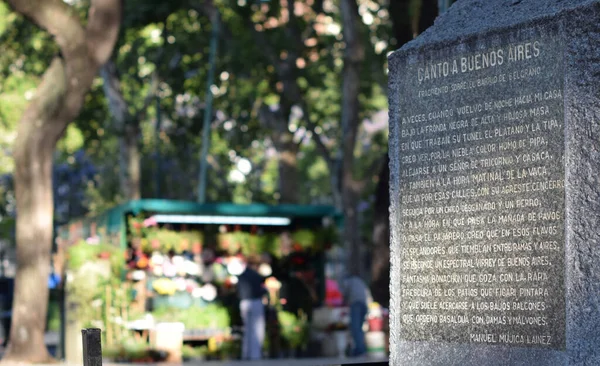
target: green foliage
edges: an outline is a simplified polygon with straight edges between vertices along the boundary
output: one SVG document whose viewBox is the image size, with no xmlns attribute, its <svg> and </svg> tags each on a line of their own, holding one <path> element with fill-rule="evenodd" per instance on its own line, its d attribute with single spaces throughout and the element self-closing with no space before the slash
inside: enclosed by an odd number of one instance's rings
<svg viewBox="0 0 600 366">
<path fill-rule="evenodd" d="M 0 238 L 4 239 L 8 239 L 13 237 L 14 236 L 15 224 L 15 219 L 8 217 L 3 217 L 1 221 L 0 222 Z M 8 243 L 15 244 L 12 240 Z"/>
<path fill-rule="evenodd" d="M 121 201 L 121 196 L 118 191 L 117 176 L 115 171 L 114 174 L 100 175 L 95 176 L 97 185 L 92 182 L 87 182 L 86 193 L 86 200 L 89 216 L 95 216 L 108 210 L 119 204 Z"/>
<path fill-rule="evenodd" d="M 279 235 L 275 233 L 268 233 L 256 234 L 240 231 L 218 234 L 218 249 L 234 255 L 241 251 L 242 254 L 246 256 L 264 253 L 268 253 L 277 258 L 282 258 L 281 243 L 281 239 Z M 332 226 L 331 228 L 317 229 L 316 230 L 302 229 L 291 232 L 292 240 L 295 245 L 295 250 L 308 251 L 316 252 L 324 249 L 326 245 L 332 245 L 335 241 L 335 230 Z"/>
<path fill-rule="evenodd" d="M 184 344 L 182 348 L 182 357 L 184 360 L 195 359 L 203 359 L 208 353 L 208 347 L 206 346 L 200 346 L 194 347 L 187 344 Z"/>
<path fill-rule="evenodd" d="M 99 326 L 98 322 L 105 324 L 113 320 L 106 318 L 105 306 L 113 306 L 112 301 L 108 304 L 107 292 L 111 293 L 111 299 L 119 298 L 121 303 L 125 302 L 129 295 L 122 287 L 121 279 L 125 264 L 124 251 L 111 245 L 104 243 L 92 245 L 82 241 L 68 248 L 67 255 L 67 264 L 68 276 L 72 276 L 72 280 L 67 281 L 66 290 L 68 294 L 68 306 L 72 306 L 69 315 L 79 320 L 84 327 Z"/>
<path fill-rule="evenodd" d="M 317 244 L 317 236 L 312 230 L 308 230 L 304 229 L 305 230 L 299 230 L 292 233 L 292 239 L 294 243 L 299 245 L 305 249 L 311 248 Z"/>
<path fill-rule="evenodd" d="M 57 332 L 60 331 L 61 320 L 60 305 L 60 299 L 57 293 L 51 290 L 48 305 L 47 328 L 48 331 L 53 331 Z"/>
<path fill-rule="evenodd" d="M 306 344 L 309 334 L 309 325 L 306 316 L 300 316 L 293 313 L 279 310 L 277 313 L 277 317 L 280 325 L 280 330 L 282 338 L 286 340 L 290 347 L 294 349 Z"/>
<path fill-rule="evenodd" d="M 234 359 L 238 358 L 241 353 L 242 348 L 241 345 L 241 340 L 226 340 L 221 342 L 220 346 L 216 354 L 216 355 L 222 359 L 229 359 L 234 358 Z"/>
<path fill-rule="evenodd" d="M 292 239 L 294 243 L 301 246 L 303 250 L 314 251 L 323 250 L 331 246 L 337 242 L 338 237 L 336 227 L 332 225 L 331 226 L 314 230 L 310 230 L 306 229 L 298 230 L 292 233 Z"/>
<path fill-rule="evenodd" d="M 35 90 L 42 74 L 45 70 L 57 48 L 47 34 L 22 17 L 11 11 L 4 1 L 0 5 L 0 44 L 2 45 L 0 53 L 0 174 L 12 173 L 14 166 L 12 158 L 12 147 L 16 134 L 16 126 Z"/>
<path fill-rule="evenodd" d="M 156 250 L 165 253 L 172 250 L 179 254 L 186 250 L 191 250 L 193 245 L 198 243 L 203 244 L 203 233 L 198 231 L 177 231 L 166 229 L 150 228 L 142 241 L 142 250 L 149 252 Z"/>
<path fill-rule="evenodd" d="M 72 124 L 69 124 L 66 130 L 64 137 L 59 141 L 56 148 L 68 155 L 72 155 L 77 151 L 84 147 L 84 137 L 82 131 L 76 126 Z"/>
<path fill-rule="evenodd" d="M 152 314 L 157 322 L 180 322 L 184 324 L 186 329 L 209 329 L 222 330 L 230 327 L 231 322 L 227 308 L 218 304 L 209 304 L 203 307 L 198 307 L 194 306 L 187 309 L 179 309 L 175 310 L 168 307 L 162 307 L 153 311 Z"/>
<path fill-rule="evenodd" d="M 114 245 L 106 243 L 90 244 L 84 241 L 82 241 L 68 248 L 67 257 L 68 268 L 74 271 L 78 271 L 84 264 L 96 261 L 100 258 L 109 260 L 110 262 L 111 273 L 116 277 L 120 277 L 122 269 L 124 266 L 124 251 L 118 247 Z"/>
<path fill-rule="evenodd" d="M 313 135 L 304 121 L 286 117 L 282 119 L 298 144 L 299 203 L 332 203 L 331 168 L 316 148 L 315 138 L 323 138 L 332 158 L 339 152 L 341 137 L 340 117 L 344 42 L 339 33 L 328 31 L 340 24 L 339 8 L 324 6 L 320 0 L 291 18 L 300 31 L 301 42 L 290 36 L 291 29 L 286 21 L 269 28 L 265 24 L 282 17 L 281 3 L 261 4 L 249 1 L 241 7 L 236 0 L 214 1 L 221 14 L 222 24 L 213 90 L 214 97 L 207 197 L 209 201 L 278 203 L 278 152 L 274 149 L 272 128 L 259 119 L 258 106 L 305 102 L 309 119 L 317 126 Z M 208 56 L 212 25 L 204 9 L 209 4 L 178 1 L 135 0 L 126 3 L 124 24 L 114 56 L 122 92 L 132 118 L 141 124 L 139 147 L 141 154 L 142 196 L 190 200 L 196 197 L 202 124 L 205 108 Z M 0 174 L 13 171 L 11 151 L 17 123 L 50 60 L 57 54 L 57 47 L 47 33 L 33 26 L 2 3 L 0 7 L 0 43 L 4 46 L 0 56 Z M 75 152 L 81 148 L 98 168 L 99 174 L 87 186 L 85 205 L 91 214 L 97 214 L 123 201 L 123 194 L 119 190 L 119 137 L 122 131 L 111 119 L 102 79 L 98 78 L 87 97 L 84 109 L 74 124 L 70 125 L 58 146 L 57 163 L 71 161 Z M 361 79 L 361 120 L 387 108 L 385 65 L 385 57 L 390 45 L 390 17 L 385 4 L 373 2 L 360 10 L 374 16 L 373 24 L 361 26 L 361 35 L 369 46 Z M 371 135 L 361 130 L 355 153 L 354 178 L 368 182 L 360 198 L 370 202 L 376 178 L 372 169 L 387 149 L 387 131 Z M 301 92 L 299 101 L 285 101 L 282 76 L 277 67 L 279 62 L 291 55 L 297 56 L 305 63 L 293 68 L 292 75 Z M 249 159 L 253 168 L 239 183 L 228 178 L 240 158 Z M 155 73 L 159 81 L 156 97 L 148 99 Z M 254 30 L 264 37 L 273 54 L 257 40 Z M 365 220 L 365 230 L 369 230 L 368 216 Z"/>
<path fill-rule="evenodd" d="M 153 226 L 146 227 L 144 224 L 144 215 L 132 216 L 128 218 L 128 231 L 130 234 L 130 240 L 139 239 L 141 243 L 141 248 L 146 252 L 158 251 L 165 253 L 173 249 L 178 255 L 187 250 L 192 250 L 194 245 L 204 244 L 204 236 L 202 232 L 196 230 L 192 231 L 179 231 Z"/>
<path fill-rule="evenodd" d="M 150 348 L 146 342 L 136 340 L 131 338 L 116 345 L 102 346 L 102 356 L 111 360 L 116 360 L 129 362 L 140 361 L 152 361 L 152 359 L 149 355 Z"/>
</svg>

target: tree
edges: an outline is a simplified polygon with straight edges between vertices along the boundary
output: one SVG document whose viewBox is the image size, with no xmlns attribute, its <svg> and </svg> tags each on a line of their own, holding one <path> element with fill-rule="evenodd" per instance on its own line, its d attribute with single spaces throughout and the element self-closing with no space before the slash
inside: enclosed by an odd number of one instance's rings
<svg viewBox="0 0 600 366">
<path fill-rule="evenodd" d="M 298 203 L 300 199 L 298 161 L 298 154 L 300 150 L 300 143 L 294 140 L 294 133 L 290 131 L 289 125 L 292 120 L 300 116 L 294 116 L 294 106 L 302 108 L 301 114 L 306 117 L 309 113 L 304 107 L 304 93 L 298 82 L 303 75 L 298 62 L 304 62 L 303 55 L 307 49 L 305 42 L 306 35 L 302 34 L 303 19 L 295 15 L 295 5 L 302 5 L 291 0 L 286 2 L 265 4 L 260 6 L 238 7 L 239 16 L 246 28 L 242 32 L 251 33 L 256 48 L 260 50 L 258 54 L 264 56 L 263 62 L 268 65 L 267 72 L 262 72 L 259 77 L 268 83 L 267 96 L 257 95 L 257 101 L 259 105 L 257 116 L 263 127 L 270 131 L 269 136 L 278 155 L 279 203 Z M 315 12 L 309 5 L 301 11 L 306 16 Z M 314 33 L 313 29 L 307 27 L 310 34 Z"/>
<path fill-rule="evenodd" d="M 371 264 L 371 289 L 374 300 L 387 307 L 390 301 L 389 285 L 390 281 L 390 233 L 389 210 L 390 201 L 389 190 L 390 173 L 389 168 L 389 158 L 387 154 L 383 158 L 384 163 L 379 174 L 378 184 L 376 188 L 372 238 L 373 242 L 373 254 Z M 433 24 L 438 11 L 434 0 L 394 0 L 389 2 L 389 7 L 393 38 L 388 42 L 398 48 L 415 37 Z"/>
<path fill-rule="evenodd" d="M 360 103 L 359 98 L 361 77 L 360 73 L 365 57 L 365 47 L 360 32 L 360 20 L 356 0 L 342 0 L 340 6 L 341 13 L 343 38 L 346 44 L 344 55 L 344 63 L 342 87 L 341 121 L 342 131 L 342 179 L 341 183 L 342 201 L 345 222 L 344 239 L 345 246 L 349 251 L 349 270 L 361 275 L 362 264 L 361 257 L 360 234 L 357 207 L 360 194 L 364 186 L 355 180 L 353 175 L 354 155 L 358 130 L 360 123 Z"/>
<path fill-rule="evenodd" d="M 278 1 L 262 2 L 252 1 L 242 5 L 238 2 L 230 0 L 225 7 L 218 9 L 208 0 L 199 10 L 208 15 L 220 10 L 223 14 L 227 56 L 230 75 L 230 91 L 238 90 L 237 99 L 248 98 L 251 104 L 245 108 L 251 111 L 251 119 L 260 122 L 260 134 L 264 135 L 262 140 L 268 143 L 276 153 L 278 166 L 278 190 L 277 201 L 281 203 L 294 203 L 307 202 L 306 188 L 300 184 L 300 167 L 303 154 L 302 144 L 310 139 L 307 133 L 301 132 L 298 127 L 311 115 L 305 98 L 309 85 L 317 87 L 323 84 L 322 74 L 310 73 L 308 69 L 317 69 L 317 62 L 323 65 L 323 57 L 319 53 L 331 54 L 324 43 L 319 40 L 321 36 L 315 27 L 316 19 L 324 15 L 320 2 L 308 1 Z"/>
<path fill-rule="evenodd" d="M 378 168 L 361 170 L 358 163 L 360 156 L 357 140 L 362 120 L 367 116 L 376 78 L 384 74 L 381 60 L 374 60 L 365 25 L 361 20 L 358 2 L 354 0 L 324 3 L 320 1 L 284 0 L 262 3 L 250 2 L 250 6 L 232 6 L 246 25 L 243 32 L 254 37 L 248 41 L 253 43 L 260 61 L 267 65 L 259 76 L 268 83 L 266 95 L 255 98 L 260 105 L 258 117 L 271 132 L 270 137 L 279 155 L 279 171 L 281 202 L 298 200 L 300 156 L 306 156 L 308 148 L 293 140 L 311 140 L 321 158 L 312 162 L 324 162 L 331 181 L 329 192 L 323 192 L 335 206 L 344 212 L 345 222 L 344 245 L 350 254 L 349 269 L 361 271 L 365 263 L 361 259 L 362 249 L 358 205 Z M 373 62 L 368 68 L 367 61 Z M 361 7 L 366 8 L 364 0 Z"/>
<path fill-rule="evenodd" d="M 100 71 L 103 81 L 103 89 L 113 120 L 111 126 L 118 137 L 119 143 L 119 177 L 120 191 L 124 200 L 134 200 L 142 198 L 141 178 L 142 180 L 140 141 L 142 130 L 141 124 L 148 114 L 148 110 L 157 97 L 160 80 L 157 70 L 159 65 L 163 64 L 165 60 L 165 48 L 166 41 L 148 44 L 147 38 L 142 35 L 144 28 L 155 23 L 162 25 L 161 40 L 167 40 L 167 18 L 178 10 L 188 6 L 187 1 L 171 1 L 167 2 L 151 0 L 129 1 L 126 9 L 130 11 L 124 17 L 125 30 L 121 35 L 118 44 L 128 51 L 116 52 L 112 60 L 106 63 Z M 135 70 L 136 77 L 134 97 L 129 100 L 125 97 L 121 86 L 122 82 L 119 70 Z M 136 106 L 135 100 L 140 98 L 144 84 L 148 84 L 146 93 L 141 106 Z M 146 77 L 140 77 L 141 69 L 154 67 L 154 71 Z M 174 69 L 178 63 L 168 62 L 170 71 Z M 155 59 L 153 64 L 148 59 Z M 141 60 L 138 55 L 143 55 Z"/>
<path fill-rule="evenodd" d="M 119 179 L 121 192 L 125 200 L 136 200 L 141 198 L 141 171 L 140 164 L 141 158 L 138 145 L 139 136 L 141 132 L 140 121 L 154 99 L 158 85 L 158 77 L 154 75 L 151 86 L 142 108 L 134 114 L 129 113 L 128 105 L 121 90 L 119 77 L 115 63 L 110 61 L 105 64 L 101 70 L 101 74 L 104 80 L 104 92 L 109 102 L 110 109 L 119 138 Z"/>
<path fill-rule="evenodd" d="M 69 123 L 77 117 L 99 68 L 109 59 L 119 32 L 122 9 L 120 0 L 92 0 L 85 27 L 74 9 L 61 0 L 8 0 L 9 6 L 52 35 L 60 50 L 45 72 L 33 98 L 19 121 L 14 148 L 16 205 L 17 209 L 16 237 L 18 266 L 16 276 L 10 342 L 2 362 L 6 364 L 17 362 L 44 362 L 50 358 L 44 343 L 44 333 L 48 294 L 47 282 L 53 231 L 53 201 L 52 178 L 53 156 L 56 145 Z"/>
<path fill-rule="evenodd" d="M 389 307 L 389 301 L 390 293 L 389 289 L 390 279 L 390 247 L 389 249 L 390 237 L 389 208 L 390 204 L 389 187 L 389 158 L 386 154 L 384 161 L 379 177 L 379 181 L 375 193 L 375 199 L 373 223 L 373 245 L 372 249 L 373 253 L 371 264 L 371 290 L 373 299 L 385 307 Z"/>
</svg>

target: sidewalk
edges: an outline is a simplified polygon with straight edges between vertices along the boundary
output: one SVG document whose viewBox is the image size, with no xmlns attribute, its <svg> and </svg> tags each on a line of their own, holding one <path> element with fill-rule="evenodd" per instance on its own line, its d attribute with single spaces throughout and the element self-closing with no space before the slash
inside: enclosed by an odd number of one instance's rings
<svg viewBox="0 0 600 366">
<path fill-rule="evenodd" d="M 103 366 L 135 366 L 144 365 L 167 366 L 264 366 L 278 366 L 282 365 L 289 366 L 337 366 L 354 364 L 355 365 L 366 365 L 373 364 L 373 366 L 379 366 L 383 364 L 387 365 L 387 358 L 372 358 L 364 356 L 355 358 L 308 358 L 290 359 L 286 358 L 282 359 L 268 359 L 257 361 L 243 361 L 239 360 L 221 361 L 200 361 L 186 362 L 179 364 L 157 363 L 146 364 L 138 363 L 133 364 L 123 363 L 107 363 L 103 362 Z M 57 334 L 49 333 L 45 336 L 46 344 L 53 345 L 58 343 Z M 44 365 L 40 364 L 39 366 L 81 366 L 83 363 L 74 364 L 70 364 L 60 361 L 54 364 Z M 0 359 L 5 351 L 0 346 Z"/>
<path fill-rule="evenodd" d="M 377 359 L 365 357 L 360 357 L 356 358 L 317 358 L 295 359 L 274 359 L 255 361 L 242 361 L 238 360 L 226 361 L 206 361 L 188 362 L 181 364 L 170 364 L 164 363 L 144 364 L 138 363 L 134 364 L 116 363 L 103 363 L 104 366 L 133 366 L 144 365 L 167 366 L 264 366 L 278 366 L 282 365 L 289 366 L 337 366 L 353 364 L 357 365 L 366 365 L 373 364 L 373 366 L 378 366 L 383 364 L 387 365 L 387 359 Z M 45 366 L 81 366 L 81 364 L 69 364 L 59 363 Z"/>
<path fill-rule="evenodd" d="M 364 357 L 359 357 L 355 358 L 324 358 L 290 359 L 273 359 L 257 361 L 238 361 L 240 360 L 222 362 L 218 361 L 210 361 L 194 363 L 186 363 L 183 365 L 230 366 L 251 366 L 255 365 L 276 366 L 282 365 L 289 366 L 333 366 L 353 364 L 357 365 L 374 363 L 375 364 L 387 363 L 387 359 L 379 359 Z"/>
<path fill-rule="evenodd" d="M 179 364 L 156 363 L 148 364 L 137 363 L 133 364 L 121 363 L 107 363 L 103 362 L 103 366 L 135 366 L 144 365 L 167 366 L 264 366 L 278 366 L 282 365 L 289 366 L 336 366 L 353 364 L 356 365 L 371 364 L 378 366 L 384 363 L 387 365 L 387 358 L 372 358 L 365 356 L 354 358 L 305 358 L 293 359 L 289 358 L 279 359 L 268 359 L 257 361 L 243 361 L 239 360 L 221 361 L 200 361 L 186 362 Z M 47 345 L 54 345 L 58 344 L 58 333 L 54 332 L 48 332 L 45 336 L 45 341 Z M 62 362 L 49 365 L 38 365 L 41 366 L 81 366 L 83 363 L 75 364 L 69 364 Z M 4 349 L 0 349 L 0 359 L 4 352 Z"/>
</svg>

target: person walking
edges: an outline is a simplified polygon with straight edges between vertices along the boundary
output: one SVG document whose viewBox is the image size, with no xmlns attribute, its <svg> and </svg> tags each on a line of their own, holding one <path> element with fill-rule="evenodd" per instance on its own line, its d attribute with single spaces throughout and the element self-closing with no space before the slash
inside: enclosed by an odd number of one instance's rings
<svg viewBox="0 0 600 366">
<path fill-rule="evenodd" d="M 242 360 L 260 360 L 262 357 L 262 350 L 265 334 L 265 310 L 263 302 L 263 298 L 267 293 L 264 285 L 264 279 L 257 271 L 257 264 L 253 262 L 248 262 L 245 258 L 241 258 L 242 264 L 245 267 L 242 273 L 238 276 L 237 291 L 240 301 L 240 312 L 243 323 L 242 356 Z"/>
<path fill-rule="evenodd" d="M 365 354 L 367 350 L 365 342 L 365 336 L 363 330 L 364 321 L 367 314 L 368 304 L 371 300 L 371 295 L 367 286 L 363 280 L 356 275 L 348 275 L 341 283 L 341 291 L 344 299 L 344 303 L 350 307 L 350 330 L 354 346 L 350 356 L 358 357 Z"/>
</svg>

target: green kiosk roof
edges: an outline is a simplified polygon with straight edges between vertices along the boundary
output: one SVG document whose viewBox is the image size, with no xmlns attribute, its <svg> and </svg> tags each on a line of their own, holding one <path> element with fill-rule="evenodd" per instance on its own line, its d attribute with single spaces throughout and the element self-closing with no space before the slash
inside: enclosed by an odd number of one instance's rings
<svg viewBox="0 0 600 366">
<path fill-rule="evenodd" d="M 130 201 L 112 208 L 93 217 L 85 217 L 73 220 L 58 229 L 63 235 L 67 235 L 72 224 L 81 224 L 84 233 L 88 234 L 90 224 L 95 223 L 98 227 L 103 226 L 110 234 L 119 231 L 126 224 L 125 217 L 130 214 L 137 215 L 143 212 L 152 215 L 190 215 L 242 217 L 263 217 L 296 219 L 313 221 L 320 218 L 331 217 L 339 225 L 342 221 L 342 216 L 333 206 L 321 205 L 305 205 L 283 204 L 277 205 L 255 204 L 211 203 L 200 204 L 196 202 L 160 199 L 144 199 Z"/>
<path fill-rule="evenodd" d="M 340 216 L 333 206 L 319 205 L 304 205 L 284 204 L 276 205 L 254 204 L 212 203 L 207 203 L 201 204 L 196 202 L 158 199 L 143 199 L 131 201 L 115 207 L 108 211 L 117 214 L 148 212 L 171 214 L 195 214 L 229 216 L 262 216 L 269 217 L 282 216 L 292 218 L 315 218 L 331 216 Z"/>
</svg>

